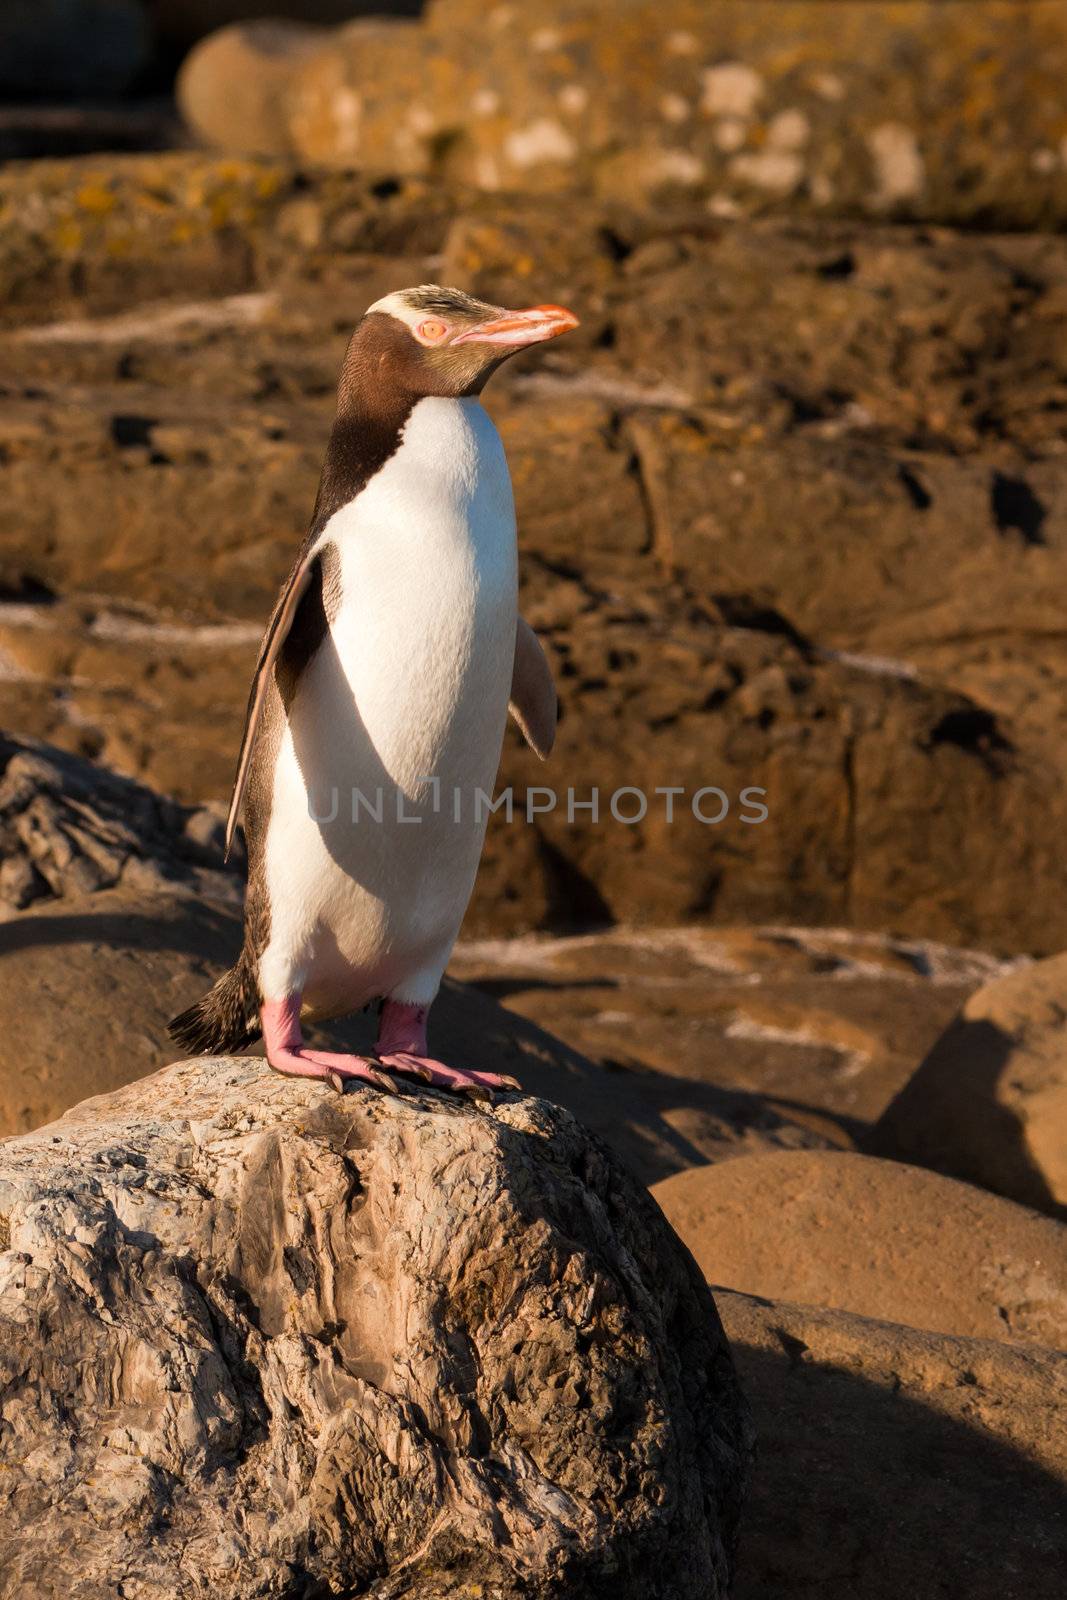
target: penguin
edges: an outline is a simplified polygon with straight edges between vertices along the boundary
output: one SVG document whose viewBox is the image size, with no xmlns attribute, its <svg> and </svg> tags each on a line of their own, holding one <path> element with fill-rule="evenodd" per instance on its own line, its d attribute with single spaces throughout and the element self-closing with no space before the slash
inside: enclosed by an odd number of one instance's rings
<svg viewBox="0 0 1067 1600">
<path fill-rule="evenodd" d="M 267 1062 L 279 1074 L 327 1080 L 342 1092 L 350 1079 L 393 1090 L 395 1074 L 483 1099 L 515 1079 L 448 1065 L 429 1054 L 427 1022 L 474 886 L 509 708 L 529 744 L 543 760 L 555 740 L 556 690 L 542 646 L 517 610 L 517 540 L 512 488 L 502 442 L 479 397 L 491 373 L 516 352 L 576 328 L 579 319 L 556 304 L 511 311 L 452 288 L 425 285 L 388 294 L 370 306 L 350 339 L 339 380 L 336 410 L 310 526 L 268 623 L 254 673 L 226 829 L 227 853 L 243 806 L 248 862 L 243 945 L 237 962 L 196 1005 L 172 1019 L 168 1032 L 189 1052 L 212 1055 L 241 1049 L 262 1033 Z M 379 1003 L 378 1043 L 367 1057 L 307 1048 L 300 1022 L 332 1018 Z"/>
</svg>

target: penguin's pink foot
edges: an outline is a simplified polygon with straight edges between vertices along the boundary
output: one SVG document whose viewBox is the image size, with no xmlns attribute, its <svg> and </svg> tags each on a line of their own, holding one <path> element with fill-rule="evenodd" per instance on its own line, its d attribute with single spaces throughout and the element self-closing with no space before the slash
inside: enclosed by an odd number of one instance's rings
<svg viewBox="0 0 1067 1600">
<path fill-rule="evenodd" d="M 362 1080 L 390 1093 L 395 1087 L 375 1061 L 364 1057 L 308 1049 L 304 1046 L 299 1021 L 300 997 L 288 997 L 279 1001 L 265 1001 L 260 1010 L 267 1061 L 271 1068 L 282 1075 L 328 1081 L 341 1093 L 346 1080 Z"/>
<path fill-rule="evenodd" d="M 472 1098 L 491 1100 L 493 1091 L 503 1089 L 520 1089 L 520 1084 L 509 1076 L 480 1071 L 453 1068 L 427 1054 L 427 1025 L 428 1007 L 387 1000 L 383 1007 L 376 1050 L 376 1062 L 389 1071 L 414 1076 L 431 1085 L 463 1093 Z"/>
<path fill-rule="evenodd" d="M 521 1088 L 515 1079 L 502 1075 L 452 1068 L 434 1058 L 407 1052 L 378 1053 L 375 1059 L 379 1065 L 392 1072 L 416 1076 L 429 1085 L 461 1092 L 475 1099 L 492 1100 L 492 1090 Z"/>
</svg>

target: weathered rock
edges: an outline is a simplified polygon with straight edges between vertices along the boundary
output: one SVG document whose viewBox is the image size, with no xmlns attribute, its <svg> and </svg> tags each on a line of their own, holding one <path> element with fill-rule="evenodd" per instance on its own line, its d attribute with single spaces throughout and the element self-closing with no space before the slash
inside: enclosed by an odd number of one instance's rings
<svg viewBox="0 0 1067 1600">
<path fill-rule="evenodd" d="M 252 1060 L 182 1063 L 0 1148 L 0 1202 L 6 1230 L 0 1309 L 5 1416 L 0 1483 L 0 1595 L 94 1600 L 120 1580 L 126 1595 L 291 1596 L 296 1589 L 434 1598 L 480 1587 L 504 1597 L 658 1596 L 665 1600 L 725 1595 L 749 1441 L 746 1415 L 709 1293 L 649 1198 L 563 1111 L 513 1097 L 485 1112 L 427 1092 L 396 1098 L 283 1081 Z"/>
<path fill-rule="evenodd" d="M 980 1185 L 1032 1207 L 1067 1220 L 1067 1037 L 1064 1033 L 1067 955 L 1024 965 L 979 989 L 967 1002 L 884 1113 L 867 1142 L 874 1153 L 914 1162 Z"/>
<path fill-rule="evenodd" d="M 759 1600 L 784 1591 L 797 1600 L 928 1600 L 951 1594 L 973 1600 L 1059 1600 L 1067 1551 L 1064 1503 L 1067 1486 L 1067 1357 L 1050 1351 L 922 1333 L 841 1313 L 793 1306 L 722 1292 L 717 1298 L 746 1389 L 752 1396 L 761 1449 L 746 1510 L 736 1600 Z"/>
<path fill-rule="evenodd" d="M 284 98 L 298 65 L 322 44 L 322 31 L 299 22 L 270 18 L 227 27 L 211 35 L 194 48 L 183 64 L 176 84 L 179 107 L 192 130 L 205 141 L 246 155 L 286 155 L 292 148 L 284 111 Z"/>
<path fill-rule="evenodd" d="M 4 857 L 0 884 L 0 919 L 40 899 L 76 897 L 117 886 L 131 892 L 190 892 L 233 904 L 241 895 L 236 857 L 228 870 L 223 859 L 224 817 L 210 808 L 184 806 L 86 760 L 32 740 L 0 736 L 0 853 Z"/>
<path fill-rule="evenodd" d="M 802 0 L 752 7 L 725 0 L 631 0 L 609 6 L 594 0 L 561 0 L 534 8 L 499 5 L 487 12 L 480 0 L 436 0 L 422 26 L 344 27 L 299 74 L 292 98 L 291 129 L 297 148 L 311 160 L 357 163 L 395 172 L 443 172 L 488 190 L 557 190 L 582 184 L 610 197 L 642 202 L 651 195 L 699 195 L 719 216 L 787 204 L 790 208 L 1038 225 L 1067 213 L 1067 170 L 1058 90 L 1067 65 L 1067 27 L 1057 0 L 1037 0 L 1023 8 L 998 0 L 962 6 Z"/>
<path fill-rule="evenodd" d="M 0 11 L 0 93 L 45 96 L 85 95 L 101 97 L 124 90 L 147 60 L 150 37 L 142 7 L 134 0 L 6 0 Z"/>
<path fill-rule="evenodd" d="M 231 294 L 253 287 L 265 274 L 286 271 L 301 240 L 305 202 L 300 175 L 292 163 L 251 158 L 216 158 L 182 150 L 155 155 L 13 163 L 0 177 L 2 323 L 75 314 L 90 302 L 97 311 L 127 312 L 132 304 L 150 297 Z M 345 250 L 374 250 L 390 238 L 442 237 L 447 223 L 443 198 L 419 182 L 383 187 L 370 178 L 340 172 L 325 176 L 317 188 L 318 237 L 327 249 L 344 240 Z"/>
<path fill-rule="evenodd" d="M 980 1190 L 912 1167 L 847 1152 L 789 1151 L 757 1155 L 683 1172 L 656 1185 L 652 1194 L 711 1282 L 765 1298 L 826 1307 L 963 1337 L 1024 1341 L 1067 1351 L 1067 1227 Z"/>
</svg>

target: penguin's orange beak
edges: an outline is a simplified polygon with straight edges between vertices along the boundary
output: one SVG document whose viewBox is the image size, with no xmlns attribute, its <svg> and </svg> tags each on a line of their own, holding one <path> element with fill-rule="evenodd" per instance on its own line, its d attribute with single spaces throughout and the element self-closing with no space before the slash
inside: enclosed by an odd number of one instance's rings
<svg viewBox="0 0 1067 1600">
<path fill-rule="evenodd" d="M 481 324 L 461 334 L 450 342 L 454 345 L 469 343 L 479 343 L 517 348 L 550 339 L 573 329 L 579 325 L 579 320 L 573 313 L 559 306 L 550 304 L 508 313 L 498 318 Z"/>
</svg>

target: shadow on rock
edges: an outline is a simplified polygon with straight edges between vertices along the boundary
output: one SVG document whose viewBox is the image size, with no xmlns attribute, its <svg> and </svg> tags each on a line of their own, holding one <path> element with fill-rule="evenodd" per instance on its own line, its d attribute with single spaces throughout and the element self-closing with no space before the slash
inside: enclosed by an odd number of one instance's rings
<svg viewBox="0 0 1067 1600">
<path fill-rule="evenodd" d="M 902 1600 L 1059 1600 L 1067 1567 L 1067 1505 L 1062 1467 L 1067 1428 L 1060 1388 L 1063 1358 L 1055 1353 L 919 1333 L 852 1316 L 716 1293 L 743 1384 L 753 1404 L 760 1446 L 744 1520 L 735 1600 Z"/>
</svg>

